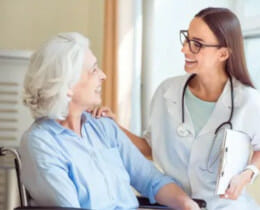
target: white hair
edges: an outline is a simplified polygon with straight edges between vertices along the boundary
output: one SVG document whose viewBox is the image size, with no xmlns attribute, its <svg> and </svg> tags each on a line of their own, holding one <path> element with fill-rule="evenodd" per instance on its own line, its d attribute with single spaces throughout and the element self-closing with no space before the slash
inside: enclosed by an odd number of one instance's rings
<svg viewBox="0 0 260 210">
<path fill-rule="evenodd" d="M 24 85 L 24 91 L 23 100 L 25 105 L 29 107 L 34 118 L 48 117 L 49 118 L 62 120 L 65 119 L 68 114 L 68 106 L 71 99 L 67 94 L 70 88 L 79 80 L 83 66 L 84 60 L 87 50 L 89 50 L 89 42 L 87 38 L 80 34 L 75 32 L 63 33 L 59 34 L 48 41 L 38 50 L 31 56 L 29 67 L 25 76 Z"/>
</svg>

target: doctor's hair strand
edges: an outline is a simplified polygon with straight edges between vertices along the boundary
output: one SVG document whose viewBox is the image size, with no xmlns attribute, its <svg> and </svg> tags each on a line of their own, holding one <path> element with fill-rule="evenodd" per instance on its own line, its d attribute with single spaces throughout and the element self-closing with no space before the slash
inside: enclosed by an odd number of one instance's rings
<svg viewBox="0 0 260 210">
<path fill-rule="evenodd" d="M 227 72 L 238 80 L 245 85 L 250 86 L 254 88 L 254 86 L 249 74 L 246 63 L 243 40 L 242 32 L 239 20 L 235 14 L 226 8 L 220 8 L 210 7 L 202 10 L 194 16 L 200 18 L 205 22 L 217 38 L 219 45 L 227 47 L 231 52 L 229 57 L 226 62 L 226 68 L 225 68 Z"/>
</svg>

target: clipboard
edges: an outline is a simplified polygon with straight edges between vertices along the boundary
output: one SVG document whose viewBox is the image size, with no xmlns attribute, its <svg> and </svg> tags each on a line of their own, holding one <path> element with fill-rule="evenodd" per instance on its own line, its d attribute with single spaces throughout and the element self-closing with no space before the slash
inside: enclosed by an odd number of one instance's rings
<svg viewBox="0 0 260 210">
<path fill-rule="evenodd" d="M 229 129 L 225 129 L 224 137 L 224 141 L 223 141 L 221 154 L 220 165 L 218 173 L 216 188 L 216 194 L 219 195 L 223 195 L 228 187 L 229 184 L 232 177 L 242 172 L 248 164 L 249 161 L 251 156 L 251 152 L 252 150 L 250 138 L 247 134 L 242 132 Z"/>
</svg>

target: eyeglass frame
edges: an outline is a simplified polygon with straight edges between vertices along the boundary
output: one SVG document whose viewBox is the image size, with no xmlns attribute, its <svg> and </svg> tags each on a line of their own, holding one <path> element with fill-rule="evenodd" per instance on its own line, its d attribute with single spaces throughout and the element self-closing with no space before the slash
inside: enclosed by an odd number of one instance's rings
<svg viewBox="0 0 260 210">
<path fill-rule="evenodd" d="M 188 44 L 190 51 L 194 54 L 198 54 L 200 52 L 201 48 L 208 47 L 213 47 L 220 48 L 225 46 L 220 45 L 208 44 L 204 44 L 196 40 L 192 40 L 188 38 L 188 30 L 180 30 L 180 41 L 183 47 L 185 43 L 183 43 L 181 38 L 183 34 L 184 38 L 185 36 L 186 41 Z M 199 50 L 198 48 L 198 52 L 194 52 L 191 48 L 191 44 L 189 43 L 192 41 L 200 45 Z M 186 34 L 184 33 L 187 33 L 187 36 Z"/>
</svg>

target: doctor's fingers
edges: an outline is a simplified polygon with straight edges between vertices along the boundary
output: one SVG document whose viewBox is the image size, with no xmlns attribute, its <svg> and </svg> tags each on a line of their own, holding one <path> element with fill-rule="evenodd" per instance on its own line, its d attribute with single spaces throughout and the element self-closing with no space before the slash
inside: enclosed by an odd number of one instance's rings
<svg viewBox="0 0 260 210">
<path fill-rule="evenodd" d="M 99 107 L 97 107 L 93 108 L 93 110 L 91 112 L 92 116 L 96 118 L 98 118 L 97 114 L 99 109 Z"/>
<path fill-rule="evenodd" d="M 237 200 L 240 194 L 239 192 L 235 192 L 231 194 L 227 194 L 227 197 L 224 198 L 232 200 Z"/>
<path fill-rule="evenodd" d="M 104 116 L 104 114 L 101 114 L 107 112 L 107 107 L 98 107 L 100 106 L 96 107 L 91 111 L 93 112 L 91 112 L 93 117 L 97 118 L 101 118 L 99 117 Z"/>
<path fill-rule="evenodd" d="M 99 118 L 103 116 L 105 117 L 109 117 L 115 121 L 116 121 L 116 117 L 114 113 L 112 112 L 110 108 L 105 106 L 100 106 L 102 107 L 97 107 L 94 109 L 93 109 L 92 113 L 93 117 Z"/>
<path fill-rule="evenodd" d="M 235 200 L 238 198 L 241 193 L 242 189 L 243 189 L 240 184 L 236 185 L 237 184 L 231 184 L 229 188 L 227 189 L 225 194 L 224 197 L 228 199 Z"/>
<path fill-rule="evenodd" d="M 114 115 L 110 108 L 108 107 L 102 106 L 104 107 L 100 107 L 100 109 L 99 109 L 97 114 L 100 118 L 100 116 L 105 116 L 113 118 L 114 116 Z"/>
</svg>

